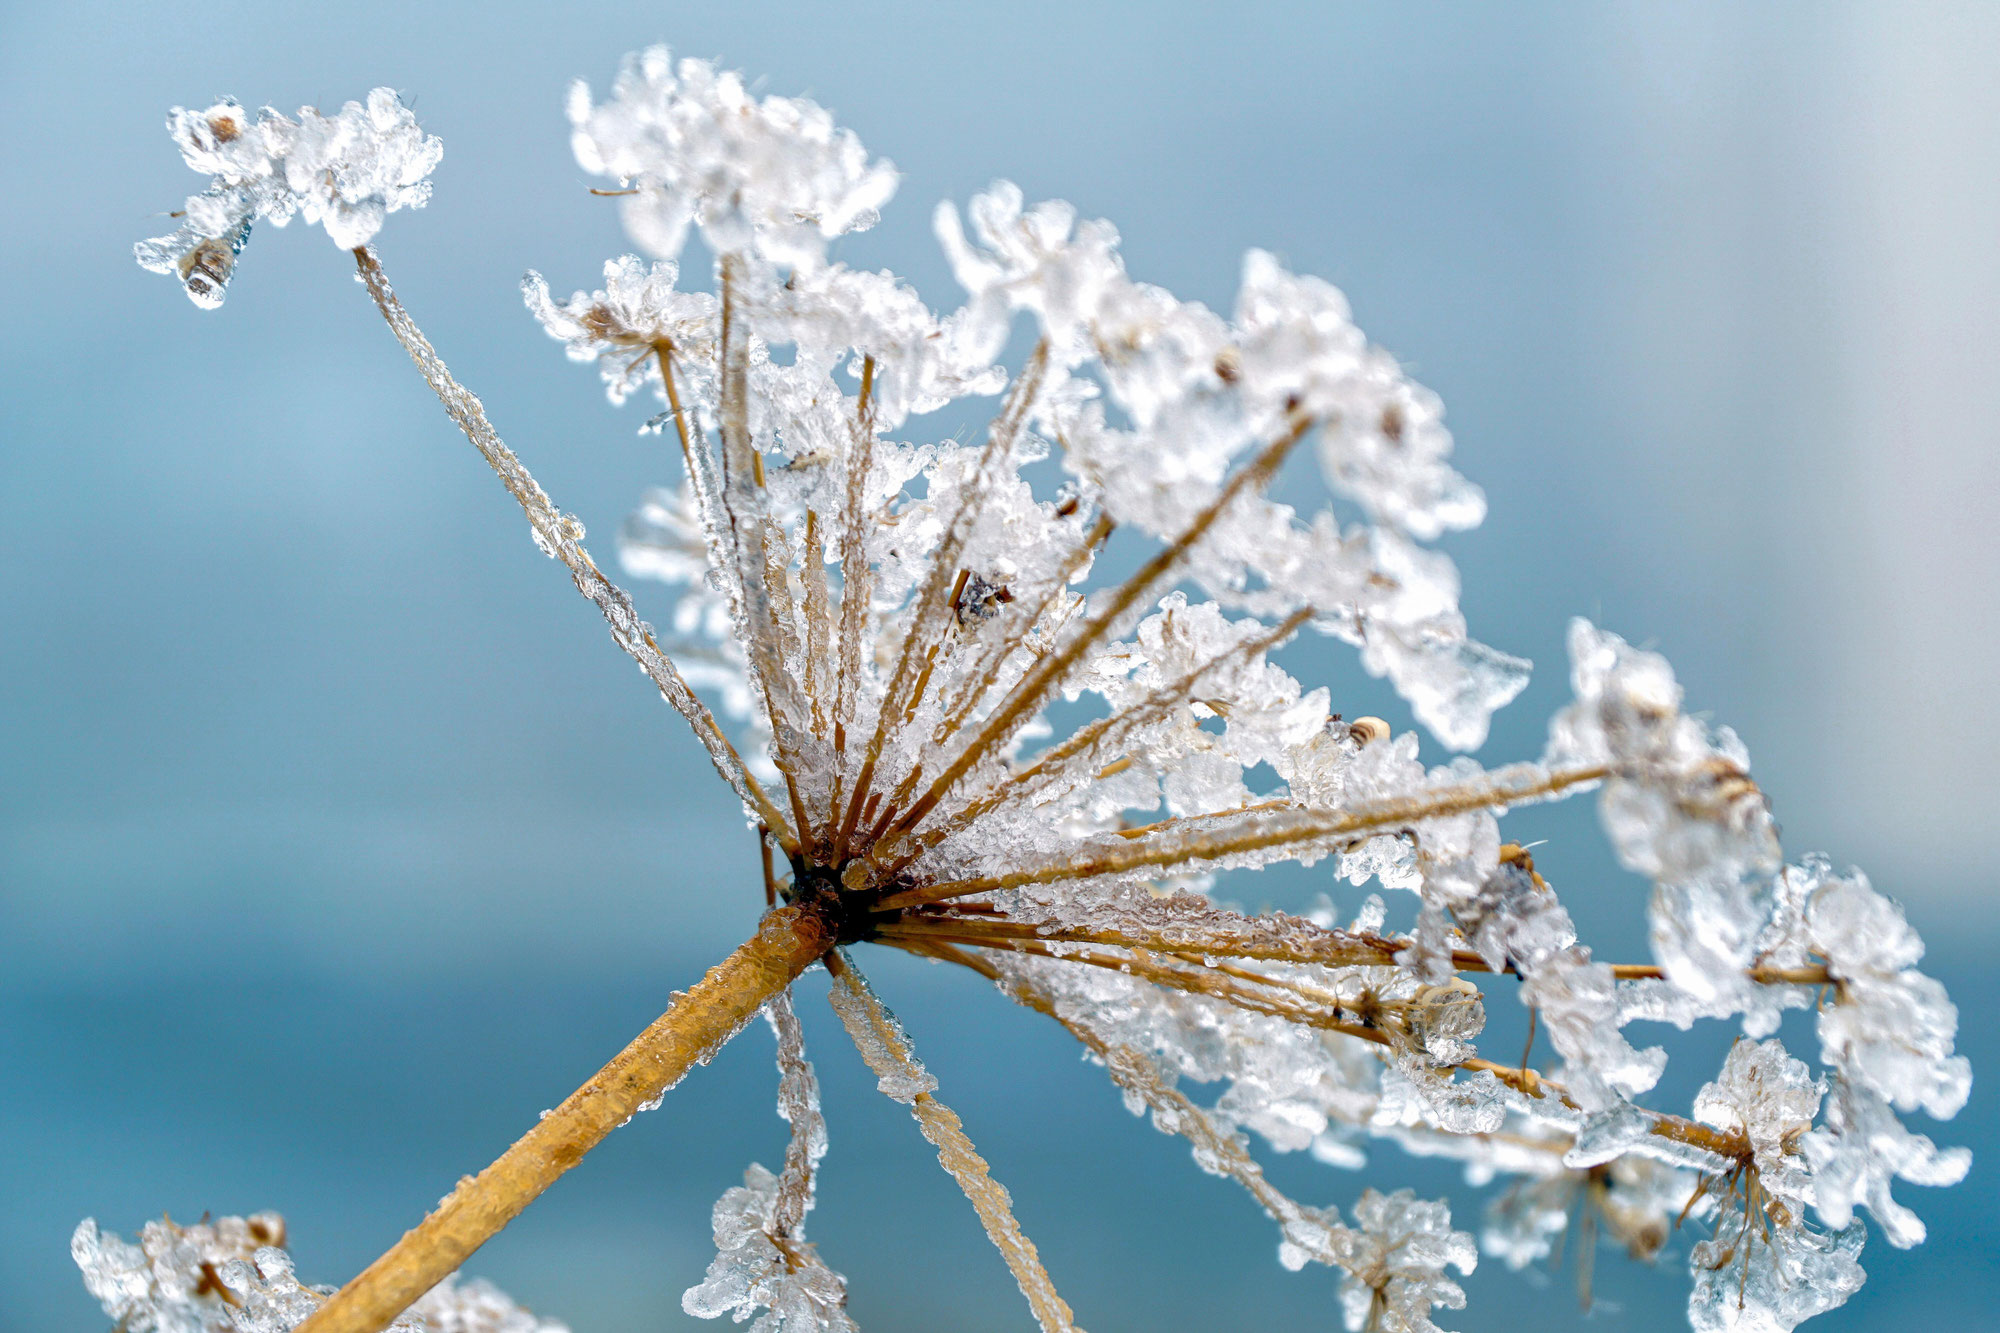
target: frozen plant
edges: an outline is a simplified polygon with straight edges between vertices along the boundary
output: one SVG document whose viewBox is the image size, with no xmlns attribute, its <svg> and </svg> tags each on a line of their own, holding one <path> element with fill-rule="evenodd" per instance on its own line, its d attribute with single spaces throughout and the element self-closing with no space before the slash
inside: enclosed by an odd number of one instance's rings
<svg viewBox="0 0 2000 1333">
<path fill-rule="evenodd" d="M 811 102 L 751 95 L 738 76 L 655 49 L 628 61 L 604 101 L 579 84 L 568 103 L 578 161 L 606 177 L 642 255 L 611 258 L 600 289 L 559 299 L 531 272 L 526 305 L 572 359 L 596 365 L 614 404 L 645 399 L 681 465 L 622 532 L 624 568 L 678 589 L 668 635 L 646 623 L 414 325 L 369 243 L 386 212 L 423 203 L 440 150 L 385 89 L 334 116 L 248 117 L 231 101 L 169 120 L 189 165 L 213 178 L 174 236 L 139 246 L 141 263 L 178 276 L 198 306 L 215 306 L 252 221 L 322 221 L 423 375 L 626 651 L 692 729 L 763 847 L 765 913 L 756 931 L 597 1075 L 335 1295 L 301 1294 L 280 1251 L 149 1227 L 143 1255 L 83 1227 L 76 1248 L 92 1289 L 125 1327 L 375 1333 L 406 1312 L 452 1326 L 429 1291 L 570 1165 L 763 1011 L 778 1034 L 781 1112 L 792 1130 L 781 1171 L 756 1166 L 714 1208 L 717 1257 L 684 1306 L 789 1333 L 850 1328 L 844 1280 L 803 1234 L 827 1130 L 789 997 L 816 964 L 861 1055 L 964 1190 L 1045 1330 L 1076 1327 L 1049 1271 L 905 1033 L 860 972 L 862 944 L 958 965 L 1071 1032 L 1138 1113 L 1188 1141 L 1198 1167 L 1237 1182 L 1276 1224 L 1282 1263 L 1336 1269 L 1326 1305 L 1351 1330 L 1417 1333 L 1462 1304 L 1477 1248 L 1443 1202 L 1365 1191 L 1347 1207 L 1294 1200 L 1263 1173 L 1259 1146 L 1353 1166 L 1371 1140 L 1458 1160 L 1495 1191 L 1483 1248 L 1514 1266 L 1605 1238 L 1652 1259 L 1689 1218 L 1695 1329 L 1787 1330 L 1858 1288 L 1865 1207 L 1896 1246 L 1924 1236 L 1892 1183 L 1953 1184 L 1968 1159 L 1903 1126 L 1898 1114 L 1955 1115 L 1970 1086 L 1951 1007 L 1896 905 L 1815 857 L 1789 865 L 1741 741 L 1689 714 L 1667 661 L 1579 620 L 1569 633 L 1574 700 L 1554 718 L 1543 756 L 1489 770 L 1464 755 L 1425 762 L 1417 732 L 1340 713 L 1275 659 L 1298 634 L 1346 640 L 1447 750 L 1474 749 L 1528 668 L 1470 637 L 1440 535 L 1481 521 L 1483 495 L 1453 469 L 1438 402 L 1359 332 L 1337 290 L 1253 251 L 1226 316 L 1127 276 L 1114 228 L 1000 183 L 935 222 L 966 303 L 940 316 L 892 274 L 847 268 L 828 243 L 875 220 L 896 174 Z M 1619 859 L 1651 881 L 1652 961 L 1614 964 L 1593 955 L 1535 860 L 1499 830 L 1508 809 L 1594 790 Z M 1222 876 L 1288 861 L 1383 889 L 1354 922 L 1236 911 L 1214 893 Z M 1667 1053 L 1627 1038 L 1634 1021 L 1739 1023 L 1745 1035 L 1686 1114 L 1649 1102 Z M 1531 1010 L 1554 1063 L 1481 1055 L 1487 1008 L 1511 992 Z M 1294 455 L 1312 456 L 1325 490 L 1304 510 L 1266 493 Z M 1786 1009 L 1817 1009 L 1818 1073 L 1773 1037 Z M 682 247 L 700 234 L 713 289 L 683 288 Z M 1059 735 L 1049 706 L 1090 696 L 1089 720 Z M 992 424 L 969 442 L 942 423 L 984 403 Z M 1033 343 L 1011 370 L 996 359 L 1019 331 Z"/>
</svg>

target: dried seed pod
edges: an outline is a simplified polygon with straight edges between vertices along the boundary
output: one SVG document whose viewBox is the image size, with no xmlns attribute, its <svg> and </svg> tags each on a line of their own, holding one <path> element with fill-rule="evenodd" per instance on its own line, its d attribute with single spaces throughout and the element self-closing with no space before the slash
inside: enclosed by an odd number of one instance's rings
<svg viewBox="0 0 2000 1333">
<path fill-rule="evenodd" d="M 1372 716 L 1365 716 L 1357 719 L 1349 725 L 1348 734 L 1356 744 L 1364 746 L 1375 742 L 1389 739 L 1392 733 L 1389 724 L 1381 718 Z"/>
</svg>

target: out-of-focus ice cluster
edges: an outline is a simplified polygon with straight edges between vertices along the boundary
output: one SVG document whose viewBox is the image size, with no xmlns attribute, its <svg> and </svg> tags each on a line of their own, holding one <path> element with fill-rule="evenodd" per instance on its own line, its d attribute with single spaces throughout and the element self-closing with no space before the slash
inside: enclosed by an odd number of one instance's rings
<svg viewBox="0 0 2000 1333">
<path fill-rule="evenodd" d="M 424 206 L 432 191 L 429 177 L 443 155 L 442 140 L 424 134 L 393 88 L 375 88 L 364 102 L 348 102 L 332 117 L 305 106 L 293 120 L 266 106 L 253 118 L 239 103 L 227 98 L 201 111 L 173 108 L 167 126 L 189 167 L 212 178 L 208 188 L 186 200 L 182 225 L 169 235 L 141 242 L 134 249 L 139 263 L 150 271 L 176 276 L 195 305 L 210 309 L 221 305 L 237 259 L 256 221 L 283 227 L 295 216 L 323 226 L 336 245 L 350 250 L 370 243 L 390 211 Z"/>
<path fill-rule="evenodd" d="M 285 1247 L 285 1223 L 275 1212 L 246 1217 L 224 1217 L 182 1226 L 164 1218 L 146 1223 L 135 1245 L 101 1229 L 88 1218 L 74 1232 L 70 1249 L 89 1291 L 120 1330 L 130 1333 L 291 1333 L 335 1288 L 300 1284 Z M 462 1282 L 454 1275 L 441 1282 L 391 1325 L 391 1333 L 569 1333 L 564 1324 L 536 1317 L 484 1279 Z"/>
<path fill-rule="evenodd" d="M 373 271 L 370 288 L 405 346 L 634 659 L 689 722 L 790 877 L 769 891 L 834 916 L 842 942 L 871 940 L 973 968 L 1075 1034 L 1139 1112 L 1189 1141 L 1197 1164 L 1242 1186 L 1278 1225 L 1281 1260 L 1337 1268 L 1348 1328 L 1429 1333 L 1477 1254 L 1442 1203 L 1366 1191 L 1351 1212 L 1293 1202 L 1261 1173 L 1251 1143 L 1353 1167 L 1375 1141 L 1463 1162 L 1472 1183 L 1497 1185 L 1481 1243 L 1512 1267 L 1548 1256 L 1572 1225 L 1650 1260 L 1690 1218 L 1695 1329 L 1787 1330 L 1859 1288 L 1864 1206 L 1897 1246 L 1925 1234 L 1891 1184 L 1953 1184 L 1968 1158 L 1904 1126 L 1898 1114 L 1955 1115 L 1970 1088 L 1952 1007 L 1899 908 L 1859 874 L 1808 856 L 1790 865 L 1741 739 L 1688 713 L 1667 660 L 1578 620 L 1568 639 L 1573 691 L 1539 760 L 1490 768 L 1465 755 L 1429 761 L 1414 730 L 1344 714 L 1276 658 L 1303 631 L 1347 641 L 1447 749 L 1476 749 L 1528 666 L 1470 637 L 1441 535 L 1482 521 L 1484 496 L 1454 470 L 1439 403 L 1358 330 L 1339 291 L 1252 251 L 1227 315 L 1128 276 L 1114 228 L 1000 182 L 934 222 L 965 303 L 939 314 L 892 273 L 852 270 L 829 247 L 875 220 L 897 177 L 811 102 L 750 95 L 739 76 L 656 49 L 629 60 L 602 103 L 579 84 L 568 104 L 577 160 L 611 181 L 639 249 L 605 264 L 602 288 L 558 300 L 536 272 L 523 283 L 528 308 L 573 360 L 595 364 L 614 405 L 639 396 L 682 463 L 623 529 L 625 569 L 679 589 L 663 638 L 583 550 L 583 529 L 544 496 Z M 177 234 L 140 250 L 212 304 L 251 220 L 305 213 L 346 245 L 365 244 L 388 210 L 421 202 L 439 150 L 386 90 L 336 116 L 248 120 L 232 102 L 171 121 L 189 164 L 216 178 Z M 771 1004 L 791 1146 L 780 1174 L 755 1166 L 715 1207 L 716 1260 L 685 1306 L 775 1333 L 848 1329 L 844 1283 L 801 1238 L 825 1128 L 788 999 Z M 906 1103 L 970 1198 L 1046 1329 L 1074 1327 L 1007 1201 L 893 1020 L 847 961 L 836 968 L 835 1003 L 885 1093 Z M 1501 833 L 1508 809 L 1594 790 L 1617 859 L 1649 884 L 1650 962 L 1595 957 L 1534 857 Z M 1395 929 L 1380 895 L 1353 920 L 1237 912 L 1210 896 L 1220 873 L 1280 862 L 1411 895 Z M 1745 1034 L 1687 1113 L 1646 1105 L 1668 1056 L 1625 1035 L 1630 1023 L 1730 1020 Z M 303 1300 L 285 1262 L 257 1250 L 214 1260 L 236 1303 L 174 1295 L 221 1328 L 253 1306 Z M 147 1278 L 87 1224 L 77 1243 L 94 1292 L 159 1308 L 199 1267 Z M 1525 1004 L 1553 1065 L 1480 1054 L 1496 986 Z M 1774 1038 L 1787 1010 L 1816 1009 L 1819 1071 Z M 712 257 L 713 291 L 680 267 L 695 232 Z M 709 692 L 737 728 L 729 740 L 695 691 Z M 982 437 L 956 429 L 975 407 L 991 417 Z M 1322 491 L 1286 465 L 1313 455 Z"/>
</svg>

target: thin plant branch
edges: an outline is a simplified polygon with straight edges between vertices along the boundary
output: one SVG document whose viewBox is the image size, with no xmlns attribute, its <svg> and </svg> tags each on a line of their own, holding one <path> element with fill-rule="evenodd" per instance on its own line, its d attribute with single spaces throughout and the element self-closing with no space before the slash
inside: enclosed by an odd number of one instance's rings
<svg viewBox="0 0 2000 1333">
<path fill-rule="evenodd" d="M 697 1063 L 705 1061 L 834 943 L 833 927 L 816 908 L 786 905 L 766 915 L 756 934 L 719 963 L 630 1044 L 478 1175 L 465 1178 L 427 1217 L 310 1316 L 298 1333 L 378 1333 L 418 1298 L 452 1272 L 615 1129 L 664 1095 Z"/>
<path fill-rule="evenodd" d="M 599 607 L 617 644 L 636 660 L 670 704 L 687 719 L 718 772 L 749 808 L 755 810 L 789 851 L 797 850 L 791 831 L 707 709 L 686 683 L 676 666 L 659 646 L 650 627 L 638 615 L 630 595 L 603 575 L 581 542 L 581 527 L 554 505 L 530 473 L 492 428 L 478 397 L 458 383 L 399 301 L 371 246 L 354 250 L 361 278 L 383 316 L 449 414 L 523 508 L 539 547 L 566 564 L 580 592 Z"/>
<path fill-rule="evenodd" d="M 916 1059 L 901 1025 L 873 992 L 849 958 L 829 954 L 834 1005 L 855 1044 L 888 1094 L 909 1104 L 922 1132 L 938 1151 L 939 1161 L 963 1190 L 1028 1301 L 1044 1333 L 1076 1333 L 1072 1312 L 1056 1291 L 1031 1240 L 1022 1231 L 1013 1214 L 1009 1192 L 991 1177 L 987 1164 L 964 1133 L 959 1117 L 933 1095 L 935 1082 Z"/>
</svg>

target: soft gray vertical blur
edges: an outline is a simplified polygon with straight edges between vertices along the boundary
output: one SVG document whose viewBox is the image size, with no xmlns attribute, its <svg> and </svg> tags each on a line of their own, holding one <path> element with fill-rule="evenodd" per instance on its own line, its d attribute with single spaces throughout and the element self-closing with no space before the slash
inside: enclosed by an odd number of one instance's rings
<svg viewBox="0 0 2000 1333">
<path fill-rule="evenodd" d="M 426 394 L 321 232 L 260 230 L 222 312 L 204 315 L 128 255 L 195 186 L 159 126 L 173 103 L 334 104 L 390 83 L 448 145 L 431 208 L 390 218 L 380 248 L 411 309 L 560 503 L 588 520 L 601 553 L 637 492 L 671 465 L 521 313 L 515 282 L 533 264 L 560 290 L 588 284 L 624 240 L 568 155 L 562 89 L 656 40 L 745 69 L 769 91 L 817 96 L 906 174 L 884 225 L 842 252 L 954 300 L 927 230 L 930 206 L 1004 175 L 1119 223 L 1133 273 L 1226 308 L 1242 250 L 1258 244 L 1347 288 L 1361 323 L 1446 398 L 1465 470 L 1490 492 L 1489 524 L 1454 543 L 1475 629 L 1542 667 L 1485 756 L 1530 755 L 1564 689 L 1560 635 L 1575 612 L 1670 653 L 1696 706 L 1743 732 L 1794 848 L 1861 862 L 1908 906 L 1968 1018 L 1964 1049 L 1991 1070 L 1994 845 L 1984 833 L 2000 784 L 1995 693 L 2000 306 L 2000 11 L 1977 4 L 1196 5 L 662 4 L 34 5 L 0 0 L 0 248 L 8 267 L 0 355 L 0 1331 L 101 1328 L 64 1251 L 79 1216 L 128 1233 L 157 1212 L 285 1210 L 308 1278 L 343 1278 L 561 1096 L 751 926 L 758 905 L 753 844 L 680 723 L 650 695 Z M 1090 1328 L 1336 1327 L 1331 1278 L 1283 1273 L 1264 1219 L 1123 1109 L 1071 1045 L 966 979 L 885 958 L 872 963 Z M 691 1327 L 677 1300 L 707 1260 L 707 1206 L 752 1158 L 779 1159 L 767 1041 L 754 1032 L 576 1171 L 471 1266 L 581 1332 Z M 906 1120 L 841 1051 L 810 981 L 806 1022 L 827 1088 L 834 1147 L 813 1229 L 869 1330 L 1021 1328 L 1026 1311 Z M 1982 1089 L 1938 1138 L 1984 1155 L 1960 1191 L 1903 1191 L 1934 1228 L 1930 1246 L 1904 1255 L 1871 1240 L 1868 1288 L 1823 1330 L 1979 1323 L 2000 1296 L 1984 1203 L 1994 1120 Z M 1643 888 L 1614 873 L 1584 809 L 1541 818 L 1542 859 L 1605 954 L 1641 952 Z M 1456 1329 L 1570 1326 L 1565 1281 L 1483 1266 Z M 1453 1192 L 1470 1226 L 1483 1193 L 1385 1149 L 1361 1179 L 1283 1158 L 1273 1172 L 1312 1201 L 1348 1203 L 1363 1181 Z M 1686 1278 L 1604 1254 L 1597 1269 L 1617 1327 L 1677 1328 Z M 1295 663 L 1372 708 L 1380 691 L 1331 650 Z M 1677 1065 L 1661 1097 L 1686 1098 L 1727 1035 Z"/>
</svg>

